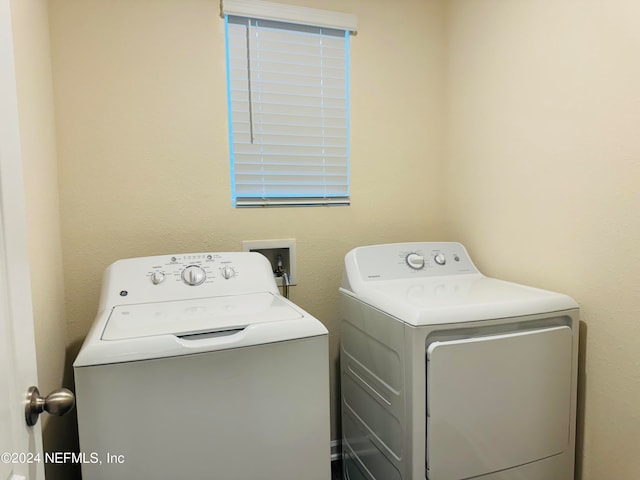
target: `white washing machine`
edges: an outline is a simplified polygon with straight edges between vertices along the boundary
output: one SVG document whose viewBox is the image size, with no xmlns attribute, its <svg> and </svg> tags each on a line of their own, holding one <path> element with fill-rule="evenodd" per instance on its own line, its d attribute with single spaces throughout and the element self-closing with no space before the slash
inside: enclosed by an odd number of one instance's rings
<svg viewBox="0 0 640 480">
<path fill-rule="evenodd" d="M 475 267 L 461 243 L 426 243 L 385 244 L 357 248 L 346 254 L 341 296 L 341 379 L 344 479 L 355 480 L 570 480 L 574 479 L 575 426 L 578 338 L 578 305 L 569 296 L 485 277 Z"/>
<path fill-rule="evenodd" d="M 293 480 L 305 479 L 328 480 L 330 476 L 328 332 L 319 321 L 280 295 L 268 262 L 261 254 L 232 252 L 160 256 L 119 260 L 106 269 L 97 317 L 74 364 L 80 446 L 84 457 L 82 472 L 84 480 L 146 479 Z"/>
</svg>

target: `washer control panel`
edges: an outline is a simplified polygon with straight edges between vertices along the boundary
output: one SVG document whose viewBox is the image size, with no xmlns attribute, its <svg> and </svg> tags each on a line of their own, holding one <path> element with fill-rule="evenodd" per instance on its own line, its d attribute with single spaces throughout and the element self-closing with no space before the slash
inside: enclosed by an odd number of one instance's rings
<svg viewBox="0 0 640 480">
<path fill-rule="evenodd" d="M 152 265 L 145 273 L 152 285 L 160 285 L 166 282 L 181 282 L 186 285 L 195 287 L 205 284 L 205 282 L 212 283 L 215 279 L 230 280 L 237 278 L 237 268 L 232 259 L 228 258 L 221 254 L 193 254 L 178 256 L 156 257 L 148 257 L 160 260 L 156 265 Z"/>
<path fill-rule="evenodd" d="M 202 253 L 145 257 L 120 260 L 109 266 L 105 273 L 103 287 L 109 290 L 107 301 L 116 304 L 165 301 L 242 293 L 271 291 L 278 292 L 269 261 L 262 254 L 251 252 L 225 252 L 223 253 Z"/>
<path fill-rule="evenodd" d="M 359 277 L 366 281 L 387 280 L 407 278 L 424 277 L 478 273 L 463 245 L 455 242 L 415 242 L 358 247 L 347 254 L 346 268 L 357 269 Z M 354 261 L 349 262 L 349 255 Z"/>
</svg>

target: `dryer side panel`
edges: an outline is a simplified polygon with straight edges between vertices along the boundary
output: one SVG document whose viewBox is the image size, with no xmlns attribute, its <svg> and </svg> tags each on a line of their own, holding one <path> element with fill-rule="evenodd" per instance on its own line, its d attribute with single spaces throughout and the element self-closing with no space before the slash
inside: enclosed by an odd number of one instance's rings
<svg viewBox="0 0 640 480">
<path fill-rule="evenodd" d="M 427 351 L 427 468 L 429 480 L 456 480 L 488 474 L 560 454 L 569 447 L 571 422 L 572 334 L 570 327 L 563 326 L 431 343 Z"/>
<path fill-rule="evenodd" d="M 347 295 L 341 295 L 341 396 L 344 469 L 347 473 L 345 478 L 353 479 L 364 478 L 371 480 L 398 480 L 405 478 L 402 471 L 408 448 L 405 441 L 407 430 L 405 419 L 406 388 L 405 381 L 404 346 L 405 325 L 382 312 Z"/>
</svg>

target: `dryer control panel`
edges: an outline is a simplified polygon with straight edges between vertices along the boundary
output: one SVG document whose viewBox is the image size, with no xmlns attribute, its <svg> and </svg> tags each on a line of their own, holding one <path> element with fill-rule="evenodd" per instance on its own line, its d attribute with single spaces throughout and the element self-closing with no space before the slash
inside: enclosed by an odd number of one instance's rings
<svg viewBox="0 0 640 480">
<path fill-rule="evenodd" d="M 413 242 L 359 247 L 348 253 L 345 259 L 346 274 L 350 279 L 355 275 L 363 281 L 395 280 L 400 279 L 422 277 L 431 277 L 478 273 L 463 245 L 455 242 Z"/>
</svg>

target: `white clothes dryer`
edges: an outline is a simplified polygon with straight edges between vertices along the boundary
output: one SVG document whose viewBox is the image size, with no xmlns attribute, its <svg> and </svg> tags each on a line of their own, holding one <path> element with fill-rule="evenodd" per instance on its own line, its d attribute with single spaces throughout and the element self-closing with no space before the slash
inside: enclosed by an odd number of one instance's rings
<svg viewBox="0 0 640 480">
<path fill-rule="evenodd" d="M 330 478 L 328 331 L 319 321 L 279 294 L 268 260 L 258 253 L 231 252 L 145 257 L 117 261 L 106 270 L 97 317 L 74 363 L 80 447 L 85 459 L 82 466 L 83 480 L 231 479 L 326 480 Z"/>
<path fill-rule="evenodd" d="M 343 476 L 350 480 L 573 480 L 574 464 L 578 337 L 578 304 L 568 296 L 486 277 L 477 270 L 461 243 L 427 242 L 380 245 L 355 248 L 346 255 L 341 294 L 341 398 L 343 441 Z"/>
</svg>

